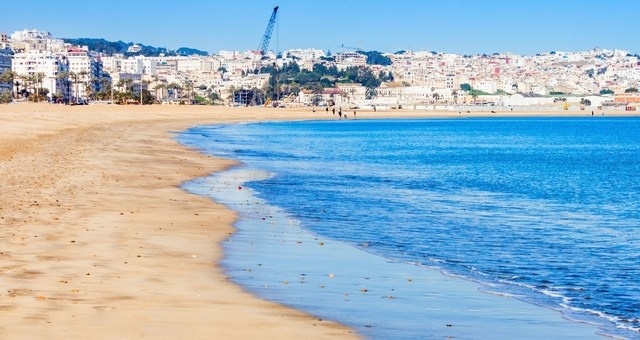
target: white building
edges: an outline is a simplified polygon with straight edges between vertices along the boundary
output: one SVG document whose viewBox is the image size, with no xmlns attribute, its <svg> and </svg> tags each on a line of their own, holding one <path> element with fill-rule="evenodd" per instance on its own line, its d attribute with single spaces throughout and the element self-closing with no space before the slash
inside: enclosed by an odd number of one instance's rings
<svg viewBox="0 0 640 340">
<path fill-rule="evenodd" d="M 288 57 L 289 56 L 295 57 L 300 59 L 303 61 L 311 60 L 314 61 L 320 60 L 320 58 L 325 56 L 324 51 L 317 49 L 291 49 L 284 52 L 283 55 Z"/>
<path fill-rule="evenodd" d="M 12 48 L 15 52 L 47 51 L 58 53 L 64 50 L 64 43 L 62 39 L 57 39 L 52 37 L 51 33 L 42 31 L 32 30 L 25 30 L 21 31 L 17 31 L 11 34 Z"/>
<path fill-rule="evenodd" d="M 101 57 L 104 72 L 111 74 L 119 72 L 121 72 L 122 68 L 122 62 L 124 59 L 124 55 L 120 54 L 115 54 L 112 56 L 105 56 Z"/>
<path fill-rule="evenodd" d="M 139 53 L 142 49 L 142 47 L 136 43 L 129 47 L 128 46 L 127 52 L 130 53 Z"/>
<path fill-rule="evenodd" d="M 365 55 L 355 52 L 343 52 L 335 54 L 335 61 L 336 65 L 339 70 L 343 70 L 349 67 L 360 66 L 366 66 L 367 57 Z"/>
<path fill-rule="evenodd" d="M 203 58 L 199 57 L 179 57 L 177 60 L 177 68 L 178 72 L 199 72 L 203 71 L 204 65 Z"/>
<path fill-rule="evenodd" d="M 144 67 L 143 62 L 143 58 L 135 57 L 137 58 L 128 58 L 121 60 L 120 65 L 120 72 L 122 73 L 135 74 L 143 74 Z"/>
<path fill-rule="evenodd" d="M 28 96 L 34 94 L 39 93 L 41 89 L 46 89 L 48 99 L 52 101 L 66 101 L 70 98 L 68 78 L 63 75 L 69 71 L 69 62 L 67 57 L 48 53 L 16 53 L 13 57 L 13 61 L 11 67 L 16 76 L 13 82 L 18 84 L 16 90 L 23 96 Z"/>
<path fill-rule="evenodd" d="M 100 86 L 100 81 L 104 76 L 101 60 L 98 60 L 92 57 L 88 53 L 88 49 L 86 46 L 81 48 L 71 48 L 66 51 L 66 55 L 69 67 L 70 80 L 74 83 L 71 90 L 72 94 L 72 98 L 76 101 L 87 100 L 94 94 L 101 89 Z"/>
</svg>

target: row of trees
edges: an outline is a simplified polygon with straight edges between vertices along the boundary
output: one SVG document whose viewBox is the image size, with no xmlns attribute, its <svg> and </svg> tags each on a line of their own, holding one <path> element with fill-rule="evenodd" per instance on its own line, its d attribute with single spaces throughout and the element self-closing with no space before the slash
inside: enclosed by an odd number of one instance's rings
<svg viewBox="0 0 640 340">
<path fill-rule="evenodd" d="M 176 100 L 195 103 L 213 104 L 221 100 L 212 87 L 203 86 L 197 87 L 205 96 L 195 94 L 193 81 L 186 81 L 180 84 L 174 82 L 168 83 L 160 81 L 157 76 L 150 80 L 135 81 L 130 78 L 124 78 L 114 85 L 109 77 L 96 78 L 90 77 L 87 72 L 60 72 L 55 79 L 61 85 L 59 93 L 55 93 L 50 95 L 52 102 L 67 103 L 83 103 L 87 100 L 111 100 L 119 104 L 134 103 L 148 104 L 170 98 Z M 9 102 L 15 99 L 25 99 L 31 101 L 48 101 L 49 90 L 41 85 L 46 74 L 40 73 L 29 75 L 19 75 L 12 71 L 6 71 L 0 75 L 0 83 L 11 84 L 12 90 L 7 93 L 3 93 L 0 98 L 0 102 Z"/>
<path fill-rule="evenodd" d="M 36 102 L 48 100 L 49 89 L 43 86 L 43 81 L 47 76 L 42 72 L 27 75 L 23 74 L 18 74 L 12 71 L 6 71 L 0 75 L 0 83 L 11 84 L 12 88 L 11 97 L 15 99 L 24 99 Z M 89 87 L 88 78 L 88 73 L 84 71 L 79 73 L 69 72 L 61 72 L 55 76 L 56 83 L 62 85 L 60 88 L 60 93 L 56 93 L 51 95 L 52 100 L 58 102 L 66 101 L 71 99 L 71 85 L 75 85 L 75 101 L 79 100 L 78 94 L 80 93 L 79 88 L 81 83 L 88 88 L 84 90 L 90 93 L 92 87 Z"/>
</svg>

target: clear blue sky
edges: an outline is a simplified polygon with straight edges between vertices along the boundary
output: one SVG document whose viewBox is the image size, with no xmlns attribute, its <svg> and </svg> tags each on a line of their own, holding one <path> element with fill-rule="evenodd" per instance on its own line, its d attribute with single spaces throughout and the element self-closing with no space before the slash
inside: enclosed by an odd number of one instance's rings
<svg viewBox="0 0 640 340">
<path fill-rule="evenodd" d="M 528 55 L 552 51 L 581 51 L 599 48 L 629 50 L 633 53 L 640 53 L 640 35 L 637 28 L 640 0 L 612 0 L 604 1 L 582 0 L 358 0 L 246 0 L 242 1 L 196 0 L 106 0 L 16 1 L 1 1 L 0 32 L 12 33 L 17 30 L 32 29 L 47 31 L 60 38 L 102 38 L 169 48 L 190 47 L 215 53 L 221 50 L 242 50 L 257 49 L 274 6 L 280 5 L 276 27 L 271 40 L 270 49 L 280 51 L 292 48 L 314 48 L 341 52 L 340 45 L 387 52 L 402 50 L 422 50 L 464 54 L 507 52 Z"/>
</svg>

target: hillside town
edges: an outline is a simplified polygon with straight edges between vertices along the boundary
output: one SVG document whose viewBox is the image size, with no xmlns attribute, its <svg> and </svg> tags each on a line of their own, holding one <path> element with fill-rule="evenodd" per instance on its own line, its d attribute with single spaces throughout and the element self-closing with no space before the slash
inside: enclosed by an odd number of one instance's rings
<svg viewBox="0 0 640 340">
<path fill-rule="evenodd" d="M 90 50 L 87 46 L 75 46 L 44 31 L 22 30 L 9 35 L 0 33 L 0 101 L 47 101 L 52 103 L 83 104 L 99 102 L 126 104 L 202 104 L 236 106 L 325 107 L 447 110 L 540 109 L 588 110 L 606 106 L 610 109 L 633 110 L 640 101 L 637 88 L 640 80 L 640 58 L 629 51 L 598 49 L 580 52 L 551 51 L 531 56 L 502 53 L 467 55 L 421 51 L 401 51 L 381 54 L 389 63 L 372 63 L 363 50 L 341 46 L 335 53 L 316 49 L 290 49 L 277 54 L 271 51 L 265 54 L 254 51 L 222 51 L 206 56 L 142 56 L 138 44 L 131 45 L 126 53 L 106 54 Z M 295 63 L 300 72 L 328 69 L 340 71 L 365 70 L 379 79 L 375 85 L 334 79 L 330 86 L 312 86 L 275 76 L 271 71 L 285 68 Z"/>
</svg>

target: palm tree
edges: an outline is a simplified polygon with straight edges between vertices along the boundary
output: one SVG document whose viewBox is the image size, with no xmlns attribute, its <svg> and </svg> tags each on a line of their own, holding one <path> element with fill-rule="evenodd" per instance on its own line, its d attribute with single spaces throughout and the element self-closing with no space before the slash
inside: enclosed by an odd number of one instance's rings
<svg viewBox="0 0 640 340">
<path fill-rule="evenodd" d="M 182 87 L 177 83 L 173 82 L 169 84 L 168 87 L 169 90 L 173 90 L 172 92 L 174 99 L 178 99 L 179 95 L 179 93 L 182 89 Z"/>
<path fill-rule="evenodd" d="M 8 96 L 5 100 L 10 101 L 13 96 L 13 90 L 12 92 L 13 85 L 13 81 L 15 73 L 10 70 L 8 70 L 0 74 L 0 83 L 2 83 L 9 84 L 11 89 L 10 88 Z"/>
<path fill-rule="evenodd" d="M 36 75 L 34 74 L 30 74 L 25 76 L 25 80 L 28 85 L 28 88 L 32 90 L 29 91 L 31 95 L 32 94 L 36 93 Z M 30 100 L 35 100 L 30 94 Z"/>
<path fill-rule="evenodd" d="M 40 91 L 42 88 L 42 82 L 46 75 L 42 72 L 37 72 L 39 73 L 36 73 L 31 76 L 33 81 L 34 90 L 36 94 L 35 101 L 40 101 Z"/>
<path fill-rule="evenodd" d="M 366 90 L 365 95 L 367 99 L 372 99 L 376 97 L 377 96 L 377 92 L 376 88 L 372 87 L 367 87 Z"/>
<path fill-rule="evenodd" d="M 22 85 L 22 91 L 19 92 L 24 94 L 26 92 L 28 96 L 28 92 L 29 82 L 30 78 L 29 75 L 23 74 L 21 74 L 17 76 L 21 83 L 16 82 L 16 86 Z"/>
<path fill-rule="evenodd" d="M 89 74 L 86 70 L 82 70 L 78 73 L 79 77 L 80 75 L 81 81 L 84 85 L 83 92 L 83 99 L 87 97 L 87 92 L 86 90 L 89 85 L 90 85 L 87 77 Z M 79 92 L 78 95 L 79 97 Z"/>
<path fill-rule="evenodd" d="M 156 98 L 163 100 L 164 100 L 165 96 L 164 95 L 164 90 L 167 89 L 167 84 L 163 83 L 158 83 L 153 87 L 156 92 Z M 160 95 L 158 95 L 158 90 L 160 90 Z M 163 98 L 160 98 L 161 97 Z"/>
<path fill-rule="evenodd" d="M 99 92 L 102 100 L 104 100 L 108 97 L 107 93 L 111 92 L 111 100 L 113 100 L 113 88 L 110 77 L 102 77 L 97 81 L 100 85 L 100 90 Z"/>
<path fill-rule="evenodd" d="M 15 77 L 15 73 L 13 71 L 9 70 L 8 70 L 0 74 L 0 83 L 12 84 L 13 82 L 13 78 Z"/>
<path fill-rule="evenodd" d="M 188 80 L 187 79 L 184 83 L 184 88 L 187 92 L 187 98 L 189 101 L 189 103 L 192 103 L 193 93 L 194 86 L 192 81 Z"/>
<path fill-rule="evenodd" d="M 64 92 L 62 95 L 63 99 L 64 102 L 67 103 L 70 97 L 70 91 L 69 76 L 70 76 L 69 72 L 66 71 L 60 72 L 56 75 L 56 84 L 58 80 L 61 80 L 63 84 L 62 88 Z"/>
<path fill-rule="evenodd" d="M 141 80 L 140 89 L 140 105 L 143 105 L 143 95 L 145 84 L 148 88 L 148 85 L 152 82 L 148 80 Z"/>
<path fill-rule="evenodd" d="M 69 79 L 70 77 L 73 81 L 73 82 L 75 89 L 74 93 L 75 103 L 78 103 L 79 99 L 79 90 L 78 86 L 79 74 L 75 72 L 69 72 Z"/>
<path fill-rule="evenodd" d="M 215 105 L 216 103 L 216 101 L 220 100 L 220 98 L 219 94 L 215 91 L 215 87 L 213 85 L 209 87 L 206 89 L 207 97 L 210 101 L 211 105 Z M 262 93 L 264 93 L 264 90 L 262 90 Z"/>
<path fill-rule="evenodd" d="M 235 100 L 235 97 L 236 87 L 232 85 L 228 88 L 227 92 L 228 92 L 227 98 L 232 104 Z"/>
</svg>

